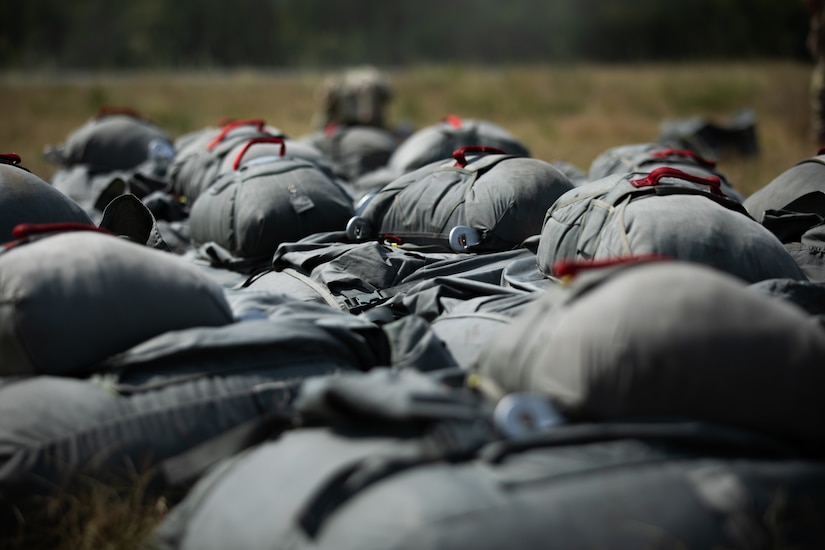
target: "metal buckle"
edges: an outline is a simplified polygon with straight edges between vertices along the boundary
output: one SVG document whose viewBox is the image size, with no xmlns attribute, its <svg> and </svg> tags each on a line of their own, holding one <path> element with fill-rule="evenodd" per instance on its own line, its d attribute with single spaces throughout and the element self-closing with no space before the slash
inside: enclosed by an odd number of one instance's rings
<svg viewBox="0 0 825 550">
<path fill-rule="evenodd" d="M 505 396 L 498 402 L 494 410 L 494 422 L 498 430 L 507 438 L 513 440 L 526 439 L 538 433 L 543 432 L 565 423 L 565 419 L 558 411 L 546 395 L 535 393 L 513 393 Z"/>
<path fill-rule="evenodd" d="M 471 248 L 481 244 L 481 235 L 479 231 L 468 226 L 455 226 L 450 231 L 448 240 L 451 249 L 456 252 L 467 252 Z"/>
<path fill-rule="evenodd" d="M 368 293 L 363 293 L 347 295 L 345 293 L 343 296 L 345 304 L 350 311 L 358 311 L 381 302 L 386 298 L 381 294 L 379 290 Z"/>
<path fill-rule="evenodd" d="M 364 240 L 370 237 L 372 233 L 372 228 L 370 222 L 359 216 L 353 216 L 348 222 L 346 228 L 346 234 L 349 239 L 353 241 L 357 241 Z"/>
</svg>

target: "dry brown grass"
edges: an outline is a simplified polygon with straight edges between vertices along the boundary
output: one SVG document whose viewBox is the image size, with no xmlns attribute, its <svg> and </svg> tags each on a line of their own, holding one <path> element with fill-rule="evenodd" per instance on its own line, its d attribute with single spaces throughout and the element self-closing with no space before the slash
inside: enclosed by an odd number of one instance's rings
<svg viewBox="0 0 825 550">
<path fill-rule="evenodd" d="M 498 122 L 531 147 L 532 155 L 549 161 L 563 160 L 585 169 L 597 154 L 616 145 L 656 140 L 662 120 L 700 116 L 723 124 L 736 111 L 744 106 L 756 110 L 762 154 L 757 158 L 724 158 L 719 168 L 747 195 L 793 164 L 817 152 L 815 145 L 806 140 L 809 65 L 790 62 L 757 62 L 749 63 L 619 66 L 517 66 L 501 68 L 421 67 L 392 72 L 396 96 L 389 115 L 394 122 L 407 122 L 416 128 L 431 124 L 449 113 Z M 100 105 L 128 106 L 138 110 L 174 135 L 216 124 L 220 119 L 260 117 L 296 138 L 313 130 L 312 119 L 317 107 L 316 90 L 325 75 L 317 71 L 260 73 L 242 70 L 218 74 L 160 73 L 54 76 L 10 74 L 0 75 L 0 102 L 6 109 L 0 132 L 0 152 L 17 152 L 23 156 L 25 165 L 46 180 L 56 169 L 41 158 L 44 145 L 59 143 L 94 114 Z"/>
</svg>

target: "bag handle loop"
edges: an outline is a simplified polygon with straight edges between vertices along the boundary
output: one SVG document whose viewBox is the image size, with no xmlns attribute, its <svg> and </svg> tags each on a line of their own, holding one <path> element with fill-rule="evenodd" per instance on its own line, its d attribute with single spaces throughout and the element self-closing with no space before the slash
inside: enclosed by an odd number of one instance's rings
<svg viewBox="0 0 825 550">
<path fill-rule="evenodd" d="M 259 132 L 264 132 L 265 122 L 263 119 L 244 119 L 231 122 L 223 126 L 223 127 L 219 134 L 207 145 L 207 149 L 211 151 L 220 143 L 221 143 L 230 132 L 235 129 L 242 126 L 255 126 Z"/>
<path fill-rule="evenodd" d="M 692 159 L 699 163 L 712 168 L 716 166 L 716 161 L 704 157 L 691 150 L 685 149 L 668 148 L 663 150 L 655 151 L 650 155 L 654 158 L 663 158 L 671 156 L 678 156 Z"/>
<path fill-rule="evenodd" d="M 702 177 L 682 171 L 672 167 L 660 167 L 650 172 L 645 178 L 630 180 L 630 184 L 637 188 L 655 186 L 659 184 L 662 179 L 667 177 L 685 180 L 690 182 L 708 186 L 710 193 L 721 196 L 725 196 L 721 189 L 721 179 L 717 176 Z"/>
<path fill-rule="evenodd" d="M 245 143 L 237 155 L 233 164 L 233 170 L 237 171 L 239 168 L 243 157 L 252 145 L 260 143 L 273 143 L 280 144 L 280 156 L 283 157 L 286 151 L 286 145 L 284 140 L 282 137 L 272 136 L 267 137 L 260 137 L 251 139 Z"/>
</svg>

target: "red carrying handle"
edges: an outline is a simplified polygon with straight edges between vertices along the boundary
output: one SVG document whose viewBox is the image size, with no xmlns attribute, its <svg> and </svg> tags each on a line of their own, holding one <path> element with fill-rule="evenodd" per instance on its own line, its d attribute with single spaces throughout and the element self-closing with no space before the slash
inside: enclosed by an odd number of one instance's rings
<svg viewBox="0 0 825 550">
<path fill-rule="evenodd" d="M 233 164 L 233 170 L 237 171 L 244 156 L 251 146 L 260 143 L 278 143 L 281 145 L 280 150 L 280 156 L 283 157 L 286 151 L 286 146 L 283 137 L 269 136 L 271 137 L 264 137 L 254 138 L 247 141 L 239 152 Z"/>
<path fill-rule="evenodd" d="M 449 114 L 441 120 L 456 129 L 460 129 L 463 123 L 462 119 L 458 116 L 453 114 Z"/>
<path fill-rule="evenodd" d="M 694 160 L 701 164 L 705 165 L 712 168 L 716 166 L 716 161 L 704 157 L 690 150 L 670 148 L 651 153 L 653 158 L 663 158 L 671 156 L 679 156 L 689 158 Z"/>
<path fill-rule="evenodd" d="M 458 149 L 453 152 L 452 157 L 456 160 L 455 167 L 465 167 L 468 163 L 466 159 L 466 154 L 481 153 L 503 154 L 507 154 L 506 151 L 490 146 L 471 145 L 469 146 L 465 146 Z"/>
<path fill-rule="evenodd" d="M 126 115 L 134 118 L 143 120 L 145 118 L 136 110 L 128 107 L 106 106 L 101 106 L 98 110 L 96 118 L 98 119 L 113 115 Z"/>
<path fill-rule="evenodd" d="M 81 231 L 92 231 L 112 236 L 115 234 L 108 230 L 94 225 L 76 222 L 59 222 L 57 223 L 47 223 L 39 224 L 25 223 L 16 225 L 12 231 L 12 235 L 16 240 L 8 242 L 3 245 L 3 250 L 9 250 L 28 241 L 30 237 L 40 234 L 54 232 Z"/>
<path fill-rule="evenodd" d="M 628 264 L 645 263 L 672 260 L 668 256 L 657 254 L 641 254 L 632 256 L 624 256 L 595 260 L 576 260 L 564 259 L 556 261 L 552 266 L 551 270 L 553 275 L 558 278 L 567 278 L 576 276 L 579 272 L 589 270 Z"/>
<path fill-rule="evenodd" d="M 21 162 L 21 158 L 19 154 L 13 153 L 5 153 L 0 155 L 0 163 L 8 164 L 13 165 L 19 165 Z"/>
<path fill-rule="evenodd" d="M 217 136 L 207 145 L 207 149 L 211 151 L 213 149 L 233 130 L 241 126 L 255 126 L 259 132 L 264 132 L 265 122 L 263 119 L 245 119 L 231 122 L 225 125 Z"/>
<path fill-rule="evenodd" d="M 644 178 L 629 181 L 632 185 L 638 188 L 643 187 L 656 186 L 662 178 L 671 177 L 688 181 L 699 184 L 706 185 L 710 188 L 710 193 L 725 197 L 721 190 L 721 179 L 717 176 L 702 177 L 687 173 L 672 167 L 661 167 L 652 171 Z"/>
</svg>

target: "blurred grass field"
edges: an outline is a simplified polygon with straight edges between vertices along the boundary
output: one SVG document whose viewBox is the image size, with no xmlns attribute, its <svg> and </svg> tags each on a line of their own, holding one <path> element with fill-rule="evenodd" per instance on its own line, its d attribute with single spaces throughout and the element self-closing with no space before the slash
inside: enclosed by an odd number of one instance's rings
<svg viewBox="0 0 825 550">
<path fill-rule="evenodd" d="M 613 146 L 656 140 L 664 120 L 701 117 L 723 125 L 742 107 L 755 110 L 761 155 L 748 158 L 722 158 L 718 168 L 747 196 L 793 164 L 816 153 L 816 145 L 807 140 L 809 64 L 779 61 L 700 64 L 630 65 L 513 66 L 494 68 L 455 66 L 424 66 L 389 72 L 395 93 L 389 112 L 390 122 L 407 124 L 414 129 L 433 124 L 447 114 L 486 119 L 500 124 L 529 146 L 534 157 L 550 161 L 562 160 L 585 170 L 596 155 Z M 48 76 L 43 74 L 0 73 L 0 104 L 5 106 L 4 122 L 0 127 L 0 152 L 15 152 L 23 156 L 23 164 L 44 179 L 50 179 L 56 168 L 41 157 L 44 146 L 60 143 L 102 106 L 131 107 L 165 128 L 173 136 L 214 125 L 224 118 L 262 118 L 294 138 L 313 131 L 313 119 L 319 104 L 316 91 L 327 74 L 321 71 L 269 72 L 238 70 L 219 73 L 170 72 Z"/>
</svg>

